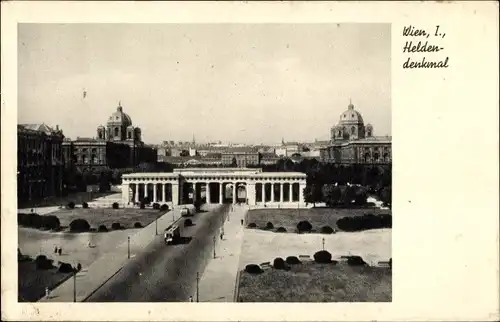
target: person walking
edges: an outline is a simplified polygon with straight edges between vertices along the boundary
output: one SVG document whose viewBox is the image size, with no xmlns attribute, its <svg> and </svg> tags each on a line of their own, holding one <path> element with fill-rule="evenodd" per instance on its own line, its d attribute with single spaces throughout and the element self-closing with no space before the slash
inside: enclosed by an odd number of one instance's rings
<svg viewBox="0 0 500 322">
<path fill-rule="evenodd" d="M 189 302 L 193 302 L 193 298 L 191 295 L 189 298 Z"/>
<path fill-rule="evenodd" d="M 48 300 L 49 298 L 49 289 L 47 286 L 45 289 L 45 296 Z"/>
<path fill-rule="evenodd" d="M 58 254 L 61 255 L 62 253 L 62 248 L 59 248 L 58 250 Z"/>
<path fill-rule="evenodd" d="M 54 250 L 54 253 L 58 253 L 58 250 L 57 245 Z"/>
<path fill-rule="evenodd" d="M 243 219 L 241 219 L 241 225 L 243 225 Z"/>
</svg>

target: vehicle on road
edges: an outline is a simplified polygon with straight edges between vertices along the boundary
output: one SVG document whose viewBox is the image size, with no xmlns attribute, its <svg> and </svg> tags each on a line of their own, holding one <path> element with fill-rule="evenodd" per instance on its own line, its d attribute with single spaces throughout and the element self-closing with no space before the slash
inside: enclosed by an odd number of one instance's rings
<svg viewBox="0 0 500 322">
<path fill-rule="evenodd" d="M 179 225 L 173 225 L 165 230 L 164 234 L 164 238 L 165 244 L 170 245 L 179 243 L 181 240 L 181 229 Z"/>
<path fill-rule="evenodd" d="M 188 216 L 192 216 L 196 213 L 196 209 L 194 205 L 185 205 L 181 210 L 181 216 L 185 217 Z"/>
</svg>

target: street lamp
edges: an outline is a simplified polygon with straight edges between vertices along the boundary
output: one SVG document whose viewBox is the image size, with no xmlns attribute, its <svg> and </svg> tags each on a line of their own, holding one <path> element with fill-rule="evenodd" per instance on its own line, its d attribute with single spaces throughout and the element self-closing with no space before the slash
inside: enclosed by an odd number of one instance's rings
<svg viewBox="0 0 500 322">
<path fill-rule="evenodd" d="M 73 302 L 76 302 L 76 274 L 77 274 L 76 270 L 74 270 L 73 275 L 73 284 L 74 288 L 73 297 Z"/>
<path fill-rule="evenodd" d="M 155 235 L 158 235 L 158 222 L 157 224 L 158 218 L 156 218 L 155 221 Z"/>
<path fill-rule="evenodd" d="M 130 259 L 130 236 L 127 237 L 128 241 L 128 259 Z"/>
<path fill-rule="evenodd" d="M 199 302 L 199 272 L 197 272 L 196 281 L 196 302 Z"/>
<path fill-rule="evenodd" d="M 322 249 L 325 250 L 325 238 L 322 238 Z"/>
<path fill-rule="evenodd" d="M 216 244 L 216 237 L 214 234 L 213 239 L 213 257 L 215 260 L 216 256 L 216 252 L 215 248 Z"/>
</svg>

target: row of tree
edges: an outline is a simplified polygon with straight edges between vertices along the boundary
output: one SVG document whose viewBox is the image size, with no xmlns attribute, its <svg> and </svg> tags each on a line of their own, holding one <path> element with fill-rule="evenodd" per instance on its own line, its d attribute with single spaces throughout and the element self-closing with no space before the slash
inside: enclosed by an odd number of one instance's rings
<svg viewBox="0 0 500 322">
<path fill-rule="evenodd" d="M 308 184 L 303 192 L 305 201 L 312 204 L 324 202 L 329 207 L 356 205 L 364 205 L 367 203 L 367 199 L 370 193 L 375 194 L 386 206 L 390 207 L 392 197 L 391 186 L 388 186 L 375 191 L 372 191 L 364 186 L 352 185 L 320 184 L 314 183 L 312 184 Z"/>
</svg>

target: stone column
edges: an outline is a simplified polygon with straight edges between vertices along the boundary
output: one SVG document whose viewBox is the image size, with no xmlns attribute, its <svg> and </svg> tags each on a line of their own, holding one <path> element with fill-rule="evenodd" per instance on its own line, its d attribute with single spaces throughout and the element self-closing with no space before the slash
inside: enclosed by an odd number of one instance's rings
<svg viewBox="0 0 500 322">
<path fill-rule="evenodd" d="M 130 199 L 129 183 L 125 184 L 122 183 L 122 201 L 126 206 L 129 203 Z"/>
<path fill-rule="evenodd" d="M 166 183 L 162 183 L 162 201 L 163 203 L 167 202 L 166 197 Z"/>
<path fill-rule="evenodd" d="M 148 183 L 144 183 L 144 196 L 145 198 L 148 197 Z"/>
<path fill-rule="evenodd" d="M 206 185 L 206 203 L 209 204 L 211 203 L 210 194 L 210 182 L 207 182 Z"/>
<path fill-rule="evenodd" d="M 156 203 L 157 201 L 157 185 L 155 182 L 153 185 L 153 202 Z"/>
<path fill-rule="evenodd" d="M 256 186 L 254 182 L 250 183 L 247 183 L 247 187 L 246 191 L 247 195 L 248 205 L 255 205 L 256 203 Z"/>
<path fill-rule="evenodd" d="M 194 203 L 197 199 L 197 191 L 196 184 L 198 183 L 194 182 L 192 183 L 193 191 L 193 201 Z"/>
<path fill-rule="evenodd" d="M 274 183 L 271 183 L 271 202 L 274 202 Z"/>
<path fill-rule="evenodd" d="M 304 196 L 303 192 L 306 186 L 306 184 L 304 181 L 302 184 L 302 181 L 299 185 L 299 202 L 300 204 L 304 204 Z"/>
<path fill-rule="evenodd" d="M 289 183 L 289 202 L 293 202 L 293 183 Z"/>
<path fill-rule="evenodd" d="M 237 194 L 237 188 L 236 190 L 237 184 L 235 183 L 233 183 L 233 204 L 236 204 Z"/>
<path fill-rule="evenodd" d="M 141 184 L 137 183 L 135 185 L 135 202 L 139 202 L 139 185 Z"/>
<path fill-rule="evenodd" d="M 179 203 L 179 197 L 180 195 L 179 190 L 181 186 L 178 182 L 174 182 L 176 183 L 172 183 L 171 187 L 172 199 L 172 205 L 178 205 Z"/>
<path fill-rule="evenodd" d="M 283 192 L 283 184 L 284 183 L 280 182 L 280 203 L 283 203 L 284 199 Z"/>
<path fill-rule="evenodd" d="M 223 182 L 219 182 L 219 204 L 222 204 L 223 202 Z"/>
</svg>

